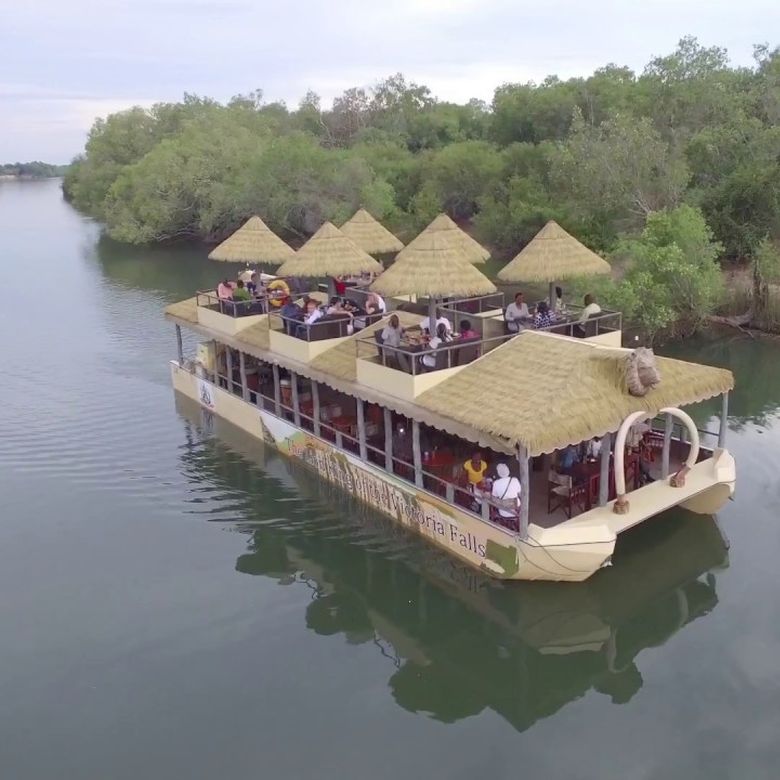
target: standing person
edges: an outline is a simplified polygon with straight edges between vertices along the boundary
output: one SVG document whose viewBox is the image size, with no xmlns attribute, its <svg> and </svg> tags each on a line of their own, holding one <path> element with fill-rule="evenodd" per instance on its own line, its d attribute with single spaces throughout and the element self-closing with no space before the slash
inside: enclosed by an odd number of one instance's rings
<svg viewBox="0 0 780 780">
<path fill-rule="evenodd" d="M 388 357 L 397 364 L 401 370 L 408 371 L 410 366 L 408 356 L 402 352 L 397 351 L 401 344 L 402 339 L 405 333 L 405 329 L 400 325 L 400 321 L 397 314 L 391 315 L 387 324 L 381 332 L 381 339 L 384 344 L 389 347 L 394 348 L 387 351 Z"/>
<path fill-rule="evenodd" d="M 484 479 L 488 465 L 486 461 L 482 459 L 481 452 L 477 451 L 473 453 L 470 459 L 463 464 L 463 468 L 467 475 L 469 483 L 473 488 L 479 485 Z"/>
<path fill-rule="evenodd" d="M 522 330 L 524 324 L 530 320 L 530 313 L 527 305 L 524 301 L 524 296 L 522 292 L 518 291 L 515 296 L 514 302 L 507 307 L 505 314 L 505 319 L 508 331 L 516 333 Z"/>
<path fill-rule="evenodd" d="M 554 311 L 556 315 L 562 315 L 565 311 L 565 305 L 563 299 L 563 289 L 559 286 L 555 286 L 555 302 Z"/>
<path fill-rule="evenodd" d="M 510 475 L 509 467 L 504 463 L 499 463 L 496 468 L 498 478 L 493 484 L 491 494 L 498 507 L 499 518 L 503 520 L 518 517 L 519 512 L 522 489 L 519 479 Z"/>
<path fill-rule="evenodd" d="M 437 308 L 436 313 L 436 320 L 433 329 L 431 326 L 430 317 L 426 316 L 420 323 L 420 329 L 432 335 L 437 331 L 440 325 L 444 326 L 448 334 L 452 332 L 452 323 L 442 314 L 441 310 Z"/>
</svg>

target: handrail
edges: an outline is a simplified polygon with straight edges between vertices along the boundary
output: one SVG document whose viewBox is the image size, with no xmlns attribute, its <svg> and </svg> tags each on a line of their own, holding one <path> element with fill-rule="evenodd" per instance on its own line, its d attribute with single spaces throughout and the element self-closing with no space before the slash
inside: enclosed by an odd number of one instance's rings
<svg viewBox="0 0 780 780">
<path fill-rule="evenodd" d="M 280 311 L 270 311 L 269 316 L 272 330 L 283 331 L 286 335 L 306 341 L 316 341 L 326 338 L 322 334 L 325 328 L 333 328 L 338 330 L 338 335 L 329 336 L 331 338 L 341 338 L 352 334 L 353 319 L 348 317 L 342 317 L 326 319 L 327 314 L 313 323 L 307 324 L 304 320 L 283 315 Z M 281 327 L 273 327 L 276 318 L 282 321 Z"/>
<path fill-rule="evenodd" d="M 387 352 L 393 354 L 399 364 L 409 363 L 410 369 L 407 373 L 414 374 L 450 368 L 458 365 L 457 360 L 453 360 L 456 350 L 475 348 L 479 352 L 472 360 L 485 354 L 487 345 L 496 346 L 512 338 L 515 334 L 504 334 L 486 339 L 462 339 L 444 343 L 434 348 L 395 347 L 385 344 L 380 344 L 376 341 L 375 332 L 368 336 L 359 337 L 355 340 L 356 348 L 356 359 L 365 358 L 365 354 L 361 355 L 361 345 L 368 345 L 371 349 L 371 357 L 375 357 L 378 350 L 383 365 L 387 367 Z M 420 366 L 416 358 L 434 355 L 447 354 L 447 364 L 443 366 Z M 399 356 L 405 358 L 399 361 Z"/>
</svg>

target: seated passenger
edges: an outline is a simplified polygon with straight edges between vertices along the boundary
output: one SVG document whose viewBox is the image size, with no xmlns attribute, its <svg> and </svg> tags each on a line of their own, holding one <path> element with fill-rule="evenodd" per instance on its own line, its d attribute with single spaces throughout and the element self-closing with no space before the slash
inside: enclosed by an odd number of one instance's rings
<svg viewBox="0 0 780 780">
<path fill-rule="evenodd" d="M 543 328 L 554 324 L 556 320 L 555 314 L 550 311 L 547 301 L 540 301 L 537 305 L 534 317 L 533 322 L 535 328 Z"/>
<path fill-rule="evenodd" d="M 243 281 L 239 279 L 236 284 L 236 287 L 233 291 L 233 297 L 232 295 L 234 301 L 247 301 L 251 300 L 251 296 L 249 292 L 246 288 Z"/>
<path fill-rule="evenodd" d="M 436 335 L 429 340 L 428 348 L 434 350 L 444 343 L 451 341 L 451 337 L 444 324 L 440 323 L 437 326 Z M 434 369 L 436 366 L 436 357 L 435 353 L 430 353 L 422 356 L 421 361 L 423 366 L 428 369 Z"/>
<path fill-rule="evenodd" d="M 485 473 L 488 467 L 487 462 L 483 460 L 480 452 L 476 451 L 469 460 L 463 464 L 463 468 L 467 475 L 470 486 L 478 486 L 484 479 Z"/>
<path fill-rule="evenodd" d="M 283 319 L 285 332 L 289 335 L 295 335 L 297 328 L 297 323 L 302 319 L 303 311 L 299 305 L 297 304 L 288 296 L 284 299 L 284 303 L 280 309 L 280 314 Z"/>
<path fill-rule="evenodd" d="M 506 309 L 505 316 L 506 325 L 508 330 L 515 333 L 520 331 L 526 323 L 530 322 L 530 313 L 527 305 L 524 301 L 524 297 L 522 292 L 517 292 L 513 303 L 509 304 Z"/>
<path fill-rule="evenodd" d="M 440 325 L 445 327 L 447 334 L 452 333 L 453 328 L 451 323 L 447 318 L 443 316 L 440 309 L 436 309 L 436 319 L 434 331 L 431 330 L 430 316 L 426 316 L 420 323 L 420 328 L 425 332 L 431 334 L 438 330 Z"/>
<path fill-rule="evenodd" d="M 599 305 L 592 294 L 588 294 L 584 296 L 584 307 L 582 310 L 575 333 L 578 337 L 583 337 L 587 336 L 585 327 L 588 319 L 601 313 L 601 309 Z"/>
<path fill-rule="evenodd" d="M 498 477 L 493 484 L 491 492 L 492 497 L 499 507 L 497 512 L 501 518 L 512 518 L 518 516 L 522 489 L 518 478 L 510 476 L 509 466 L 501 462 L 496 468 Z"/>
<path fill-rule="evenodd" d="M 246 287 L 250 294 L 254 296 L 257 292 L 259 286 L 258 275 L 256 271 L 252 271 L 250 278 L 246 283 Z"/>
<path fill-rule="evenodd" d="M 218 286 L 217 290 L 218 296 L 221 300 L 232 300 L 233 294 L 233 288 L 231 283 L 225 278 Z"/>
<path fill-rule="evenodd" d="M 382 297 L 377 294 L 378 293 L 371 292 L 367 297 L 365 304 L 365 310 L 367 315 L 384 314 L 386 313 L 386 305 Z"/>
<path fill-rule="evenodd" d="M 460 336 L 462 339 L 479 338 L 479 334 L 471 328 L 471 323 L 467 320 L 463 319 L 460 323 Z"/>
</svg>

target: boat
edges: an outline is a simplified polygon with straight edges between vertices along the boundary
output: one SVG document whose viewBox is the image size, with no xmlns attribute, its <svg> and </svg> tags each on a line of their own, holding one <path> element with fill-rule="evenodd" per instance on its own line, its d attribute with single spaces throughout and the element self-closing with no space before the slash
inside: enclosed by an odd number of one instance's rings
<svg viewBox="0 0 780 780">
<path fill-rule="evenodd" d="M 326 300 L 315 285 L 306 294 L 297 278 L 285 277 L 283 265 L 265 293 L 251 302 L 227 302 L 211 290 L 166 307 L 165 316 L 175 324 L 179 357 L 170 364 L 173 389 L 281 452 L 461 560 L 496 579 L 582 581 L 610 564 L 619 534 L 677 505 L 706 516 L 715 514 L 735 492 L 736 463 L 725 445 L 731 372 L 623 347 L 621 313 L 603 310 L 583 321 L 576 306 L 551 326 L 507 332 L 503 297 L 488 280 L 481 293 L 473 291 L 476 269 L 459 264 L 451 239 L 434 235 L 411 243 L 390 268 L 396 271 L 407 251 L 442 257 L 469 281 L 471 294 L 446 298 L 435 291 L 385 294 L 385 312 L 352 318 L 335 314 L 305 325 L 282 314 L 281 300 Z M 508 500 L 488 485 L 464 482 L 462 465 L 477 448 L 493 470 L 500 463 L 520 487 L 520 500 Z M 465 316 L 478 335 L 431 348 L 415 336 L 424 313 L 456 323 Z M 567 475 L 556 464 L 568 449 L 583 454 L 597 440 L 599 457 L 583 459 Z M 393 315 L 407 331 L 408 341 L 394 348 L 382 343 L 381 334 Z M 315 239 L 343 254 L 347 246 L 358 268 L 361 250 L 349 248 L 331 225 Z M 304 246 L 290 262 L 321 261 L 324 253 Z M 192 355 L 184 355 L 182 328 L 199 338 Z M 359 305 L 368 291 L 357 285 L 347 291 Z M 636 390 L 630 383 L 647 374 L 653 380 Z M 316 268 L 320 277 L 333 274 L 332 266 Z M 720 398 L 719 414 L 713 414 L 711 400 Z M 316 274 L 308 267 L 299 276 Z"/>
<path fill-rule="evenodd" d="M 667 514 L 653 524 L 642 524 L 621 537 L 617 563 L 583 584 L 498 582 L 428 545 L 421 545 L 387 519 L 296 460 L 287 458 L 180 393 L 176 398 L 177 410 L 189 427 L 197 457 L 182 449 L 183 473 L 195 485 L 210 484 L 232 496 L 255 496 L 259 488 L 290 507 L 281 521 L 278 502 L 255 502 L 237 529 L 246 536 L 246 548 L 237 558 L 234 569 L 242 575 L 307 589 L 305 628 L 322 636 L 340 636 L 351 645 L 373 645 L 388 661 L 388 687 L 399 706 L 451 723 L 484 710 L 492 710 L 519 731 L 527 729 L 593 690 L 623 704 L 639 692 L 644 679 L 652 679 L 654 665 L 643 662 L 642 651 L 669 642 L 693 622 L 703 620 L 718 607 L 717 579 L 728 566 L 728 544 L 718 526 L 682 509 Z"/>
</svg>

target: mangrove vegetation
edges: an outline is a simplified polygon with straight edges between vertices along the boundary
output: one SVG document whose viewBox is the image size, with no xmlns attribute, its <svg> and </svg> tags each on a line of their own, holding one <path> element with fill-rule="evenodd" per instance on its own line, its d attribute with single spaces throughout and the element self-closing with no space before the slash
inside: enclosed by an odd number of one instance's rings
<svg viewBox="0 0 780 780">
<path fill-rule="evenodd" d="M 82 155 L 74 161 L 64 180 L 65 194 L 77 207 L 103 221 L 112 237 L 132 244 L 187 239 L 218 241 L 256 212 L 276 231 L 294 243 L 311 235 L 326 218 L 340 223 L 362 205 L 406 240 L 444 210 L 502 258 L 512 256 L 551 218 L 611 260 L 617 273 L 600 293 L 622 304 L 629 316 L 649 331 L 692 330 L 716 313 L 741 318 L 737 324 L 762 318 L 771 305 L 780 223 L 780 49 L 757 45 L 753 67 L 732 67 L 725 50 L 684 38 L 673 53 L 653 59 L 640 73 L 609 63 L 588 77 L 498 86 L 490 104 L 475 100 L 462 105 L 437 100 L 428 88 L 395 75 L 369 89 L 349 88 L 326 109 L 312 91 L 294 108 L 264 101 L 261 90 L 223 103 L 189 94 L 182 101 L 126 110 L 95 122 Z M 723 289 L 746 288 L 743 311 L 729 310 Z M 736 275 L 725 286 L 723 268 Z"/>
</svg>

